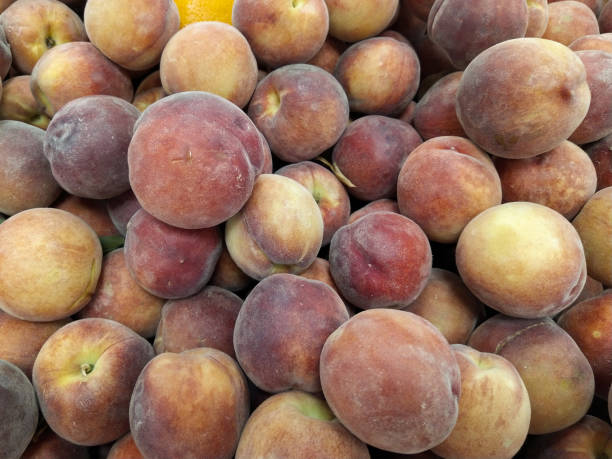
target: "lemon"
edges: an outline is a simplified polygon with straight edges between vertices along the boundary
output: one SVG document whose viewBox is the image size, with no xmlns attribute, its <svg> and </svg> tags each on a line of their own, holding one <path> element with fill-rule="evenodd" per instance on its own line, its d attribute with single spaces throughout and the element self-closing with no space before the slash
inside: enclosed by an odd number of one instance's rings
<svg viewBox="0 0 612 459">
<path fill-rule="evenodd" d="M 180 17 L 181 27 L 195 22 L 206 21 L 219 21 L 231 24 L 232 9 L 234 0 L 174 0 L 178 8 Z"/>
</svg>

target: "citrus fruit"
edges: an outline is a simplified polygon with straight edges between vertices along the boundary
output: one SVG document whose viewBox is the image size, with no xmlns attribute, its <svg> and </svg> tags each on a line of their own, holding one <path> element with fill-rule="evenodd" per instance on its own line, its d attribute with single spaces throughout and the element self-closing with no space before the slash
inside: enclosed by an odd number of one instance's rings
<svg viewBox="0 0 612 459">
<path fill-rule="evenodd" d="M 206 21 L 219 21 L 231 24 L 233 0 L 174 0 L 178 8 L 182 27 L 195 22 Z"/>
</svg>

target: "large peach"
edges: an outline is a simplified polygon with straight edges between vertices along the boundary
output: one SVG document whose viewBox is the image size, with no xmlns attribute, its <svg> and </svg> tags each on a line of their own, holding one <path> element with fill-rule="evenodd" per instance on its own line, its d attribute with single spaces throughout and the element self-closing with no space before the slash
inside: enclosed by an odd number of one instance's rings
<svg viewBox="0 0 612 459">
<path fill-rule="evenodd" d="M 459 367 L 447 341 L 435 327 L 424 319 L 409 312 L 387 309 L 376 309 L 358 313 L 338 328 L 326 341 L 321 354 L 321 382 L 325 399 L 336 416 L 344 426 L 361 440 L 375 447 L 397 453 L 416 453 L 425 451 L 442 442 L 451 432 L 457 420 L 460 388 L 460 374 Z"/>
<path fill-rule="evenodd" d="M 564 0 L 550 3 L 548 7 L 548 20 L 547 27 L 542 37 L 543 38 L 556 41 L 565 45 L 569 45 L 575 40 L 580 37 L 599 33 L 598 19 L 593 10 L 582 2 L 573 0 Z"/>
<path fill-rule="evenodd" d="M 62 437 L 73 443 L 83 445 L 98 445 L 116 440 L 129 431 L 128 411 L 132 392 L 138 376 L 145 365 L 154 355 L 153 347 L 143 338 L 127 327 L 115 321 L 99 318 L 76 320 L 58 330 L 45 342 L 36 359 L 33 369 L 33 380 L 42 413 L 50 427 Z"/>
<path fill-rule="evenodd" d="M 508 158 L 521 158 L 534 156 L 551 150 L 572 134 L 587 114 L 591 98 L 585 66 L 575 53 L 560 43 L 539 38 L 517 38 L 494 45 L 477 56 L 464 71 L 457 93 L 457 115 L 468 137 L 490 154 Z"/>
<path fill-rule="evenodd" d="M 416 222 L 433 242 L 455 243 L 464 228 L 475 216 L 486 209 L 501 203 L 502 197 L 502 188 L 498 174 L 489 156 L 470 141 L 461 137 L 445 136 L 427 140 L 412 151 L 402 165 L 397 182 L 397 201 L 401 213 Z"/>
<path fill-rule="evenodd" d="M 319 392 L 321 388 L 319 372 L 319 359 L 323 345 L 330 334 L 350 317 L 342 300 L 332 288 L 320 281 L 314 281 L 290 274 L 276 274 L 267 277 L 256 285 L 246 298 L 238 314 L 234 331 L 234 346 L 238 362 L 250 380 L 262 390 L 273 393 L 294 389 L 310 392 Z"/>
<path fill-rule="evenodd" d="M 220 459 L 229 459 L 233 457 L 242 429 L 248 417 L 249 409 L 247 382 L 237 363 L 223 352 L 209 348 L 198 348 L 179 353 L 164 353 L 155 357 L 145 366 L 137 380 L 130 403 L 130 427 L 137 449 L 148 459 L 158 459 L 200 457 L 212 457 Z"/>
<path fill-rule="evenodd" d="M 141 0 L 126 2 L 119 0 L 91 0 L 86 3 L 83 17 L 85 29 L 90 40 L 102 53 L 114 62 L 123 67 L 132 70 L 142 70 L 150 68 L 158 64 L 164 47 L 172 35 L 178 31 L 180 19 L 177 6 L 173 0 Z M 116 34 L 121 31 L 120 40 Z"/>
<path fill-rule="evenodd" d="M 335 282 L 342 295 L 352 304 L 362 309 L 377 308 L 400 308 L 406 306 L 416 299 L 424 288 L 431 272 L 432 262 L 431 247 L 425 234 L 419 226 L 407 217 L 391 212 L 375 212 L 364 216 L 338 230 L 332 239 L 329 250 L 330 271 Z"/>
<path fill-rule="evenodd" d="M 11 217 L 0 225 L 0 309 L 14 316 L 25 320 L 44 321 L 52 321 L 68 317 L 84 307 L 95 291 L 101 268 L 102 251 L 99 239 L 92 229 L 81 219 L 65 211 L 51 208 L 37 208 L 23 211 Z"/>
<path fill-rule="evenodd" d="M 287 177 L 275 174 L 261 174 L 256 181 L 252 195 L 240 212 L 229 220 L 225 226 L 225 242 L 230 255 L 238 267 L 246 274 L 256 279 L 261 279 L 274 273 L 285 272 L 299 273 L 307 269 L 316 257 L 321 247 L 324 229 L 322 216 L 316 201 L 308 190 L 297 182 Z"/>
<path fill-rule="evenodd" d="M 533 318 L 553 315 L 568 307 L 580 293 L 586 281 L 586 268 L 585 255 L 578 233 L 561 214 L 543 205 L 526 202 L 514 202 L 491 207 L 472 219 L 466 226 L 460 236 L 456 248 L 456 263 L 458 271 L 467 287 L 485 304 L 505 314 L 517 317 Z"/>
</svg>

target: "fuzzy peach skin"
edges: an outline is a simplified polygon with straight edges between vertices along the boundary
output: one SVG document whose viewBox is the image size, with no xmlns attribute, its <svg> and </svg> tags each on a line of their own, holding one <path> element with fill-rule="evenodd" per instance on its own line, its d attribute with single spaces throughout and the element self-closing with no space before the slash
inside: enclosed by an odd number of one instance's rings
<svg viewBox="0 0 612 459">
<path fill-rule="evenodd" d="M 597 417 L 591 415 L 587 415 L 573 425 L 554 433 L 529 437 L 522 452 L 520 458 L 525 459 L 606 459 L 612 457 L 612 428 L 609 423 Z"/>
<path fill-rule="evenodd" d="M 214 285 L 233 292 L 238 292 L 249 287 L 254 282 L 253 279 L 243 272 L 232 259 L 226 246 L 223 242 L 223 248 L 212 275 L 209 282 L 209 285 Z"/>
<path fill-rule="evenodd" d="M 0 119 L 21 121 L 43 129 L 48 126 L 50 119 L 47 115 L 45 115 L 35 100 L 30 87 L 30 75 L 20 75 L 8 79 L 2 82 L 2 96 L 0 99 Z"/>
<path fill-rule="evenodd" d="M 456 266 L 462 279 L 471 292 L 488 306 L 507 315 L 526 318 L 537 318 L 556 314 L 571 305 L 584 286 L 587 272 L 584 251 L 578 233 L 561 214 L 543 205 L 525 202 L 516 202 L 498 205 L 485 210 L 468 223 L 459 237 L 456 248 Z"/>
<path fill-rule="evenodd" d="M 517 370 L 511 362 L 496 354 L 480 352 L 465 345 L 457 344 L 451 346 L 461 372 L 461 394 L 459 400 L 459 412 L 457 421 L 449 437 L 431 450 L 445 458 L 461 457 L 461 458 L 511 458 L 518 452 L 527 437 L 531 416 L 531 409 L 528 392 Z"/>
<path fill-rule="evenodd" d="M 39 416 L 38 405 L 34 388 L 24 373 L 16 366 L 4 360 L 0 360 L 0 402 L 3 412 L 3 417 L 0 423 L 0 440 L 3 457 L 10 459 L 19 459 L 35 434 Z"/>
<path fill-rule="evenodd" d="M 604 51 L 608 52 L 612 52 L 612 33 L 603 33 L 599 34 L 587 35 L 578 38 L 572 42 L 569 46 L 569 48 L 575 51 L 596 50 Z"/>
<path fill-rule="evenodd" d="M 242 299 L 230 291 L 214 286 L 206 286 L 196 294 L 186 298 L 168 301 L 162 309 L 161 318 L 155 336 L 154 347 L 158 355 L 164 352 L 178 352 L 199 347 L 209 347 L 223 351 L 231 357 L 235 358 L 233 339 L 234 328 L 237 317 L 243 303 Z"/>
<path fill-rule="evenodd" d="M 146 363 L 154 357 L 154 350 L 150 343 L 127 327 L 115 321 L 99 318 L 77 320 L 61 328 L 46 341 L 36 359 L 33 369 L 33 380 L 42 413 L 50 427 L 59 435 L 72 443 L 89 446 L 115 441 L 129 431 L 128 410 L 133 389 L 137 378 Z"/>
<path fill-rule="evenodd" d="M 610 216 L 612 212 L 612 187 L 607 187 L 595 193 L 584 206 L 572 222 L 580 237 L 585 252 L 587 269 L 589 275 L 607 287 L 612 287 L 612 226 L 610 222 Z"/>
<path fill-rule="evenodd" d="M 92 199 L 78 197 L 71 194 L 64 194 L 55 202 L 52 207 L 69 212 L 85 221 L 94 231 L 99 237 L 110 236 L 114 236 L 120 234 L 111 219 L 104 200 Z"/>
<path fill-rule="evenodd" d="M 90 459 L 90 455 L 87 447 L 76 445 L 62 438 L 55 433 L 46 425 L 45 425 L 37 431 L 34 437 L 21 457 L 21 459 L 63 459 L 67 458 L 74 459 Z"/>
<path fill-rule="evenodd" d="M 11 48 L 13 65 L 24 74 L 30 74 L 39 58 L 48 50 L 63 43 L 79 41 L 87 41 L 87 36 L 83 22 L 76 12 L 60 1 L 54 0 L 19 0 L 4 10 L 0 17 L 0 24 L 3 28 Z"/>
<path fill-rule="evenodd" d="M 151 294 L 138 285 L 128 269 L 123 248 L 118 248 L 104 255 L 102 262 L 101 273 L 96 290 L 89 303 L 77 313 L 76 318 L 82 318 L 99 317 L 114 320 L 125 325 L 143 337 L 149 338 L 154 336 L 161 316 L 161 311 L 165 300 Z"/>
<path fill-rule="evenodd" d="M 600 32 L 597 17 L 591 8 L 579 1 L 571 0 L 563 0 L 550 3 L 548 7 L 549 16 L 547 26 L 542 38 L 553 40 L 563 44 L 568 45 L 578 38 L 587 35 L 597 34 Z"/>
<path fill-rule="evenodd" d="M 166 97 L 168 94 L 162 86 L 151 88 L 140 93 L 135 95 L 134 99 L 132 100 L 132 104 L 142 113 L 148 106 L 164 97 Z"/>
<path fill-rule="evenodd" d="M 0 212 L 6 215 L 13 215 L 24 210 L 39 207 L 46 207 L 52 204 L 60 194 L 62 190 L 54 177 L 49 163 L 44 154 L 44 147 L 45 131 L 39 128 L 20 121 L 8 120 L 0 120 Z"/>
<path fill-rule="evenodd" d="M 294 389 L 315 393 L 321 390 L 319 371 L 319 359 L 323 345 L 330 334 L 349 318 L 347 310 L 341 298 L 332 288 L 322 282 L 307 279 L 291 274 L 274 274 L 259 282 L 247 296 L 236 320 L 233 339 L 237 360 L 249 379 L 259 388 L 267 392 L 274 393 Z"/>
<path fill-rule="evenodd" d="M 416 93 L 419 85 L 421 67 L 416 53 L 410 45 L 389 37 L 373 37 L 353 44 L 341 54 L 333 74 L 341 84 L 347 94 L 351 111 L 367 114 L 393 115 L 401 113 L 409 104 Z"/>
<path fill-rule="evenodd" d="M 494 158 L 495 167 L 500 176 L 503 202 L 526 201 L 533 202 L 544 205 L 560 213 L 568 219 L 572 219 L 595 192 L 597 183 L 596 171 L 592 161 L 583 149 L 569 141 L 565 141 L 550 151 L 531 158 L 516 159 Z"/>
<path fill-rule="evenodd" d="M 477 327 L 468 341 L 468 345 L 482 352 L 496 353 L 510 361 L 517 369 L 528 391 L 531 407 L 531 417 L 529 433 L 536 435 L 554 432 L 574 424 L 586 414 L 592 403 L 594 392 L 594 377 L 590 364 L 574 340 L 550 318 L 534 319 L 519 319 L 498 314 L 488 319 Z"/>
<path fill-rule="evenodd" d="M 450 433 L 457 420 L 460 389 L 460 374 L 459 367 L 448 343 L 439 331 L 423 318 L 408 312 L 388 309 L 376 309 L 358 313 L 338 328 L 326 341 L 321 354 L 321 382 L 325 399 L 336 416 L 344 426 L 361 440 L 372 446 L 393 452 L 408 454 L 422 452 L 442 442 Z"/>
<path fill-rule="evenodd" d="M 299 274 L 300 276 L 308 279 L 321 281 L 331 287 L 339 294 L 337 287 L 331 276 L 328 259 L 317 257 L 309 267 L 307 270 Z"/>
<path fill-rule="evenodd" d="M 150 294 L 163 298 L 182 298 L 195 294 L 208 283 L 222 250 L 222 234 L 219 227 L 196 229 L 185 229 L 166 224 L 140 209 L 132 217 L 128 223 L 124 247 L 126 266 L 135 282 Z"/>
<path fill-rule="evenodd" d="M 116 441 L 112 446 L 110 450 L 106 459 L 144 459 L 144 457 L 137 447 L 130 432 L 123 437 Z"/>
<path fill-rule="evenodd" d="M 130 427 L 136 445 L 146 459 L 158 459 L 200 457 L 212 457 L 220 459 L 232 459 L 241 433 L 249 414 L 249 398 L 246 379 L 236 362 L 223 352 L 209 348 L 198 348 L 179 353 L 163 353 L 151 360 L 142 371 L 136 383 L 130 403 Z"/>
<path fill-rule="evenodd" d="M 439 80 L 431 86 L 419 100 L 415 108 L 413 118 L 413 123 L 417 131 L 421 136 L 425 140 L 440 136 L 457 136 L 466 137 L 462 127 L 457 117 L 456 110 L 456 95 L 463 72 L 452 72 Z"/>
<path fill-rule="evenodd" d="M 587 114 L 591 99 L 585 66 L 575 53 L 560 43 L 539 38 L 517 38 L 494 45 L 477 56 L 464 71 L 457 93 L 457 116 L 468 137 L 486 151 L 494 155 L 513 159 L 535 156 L 550 150 L 558 145 L 572 134 Z"/>
<path fill-rule="evenodd" d="M 225 221 L 238 212 L 250 196 L 256 175 L 262 171 L 269 153 L 264 139 L 248 116 L 235 105 L 219 96 L 201 91 L 189 91 L 170 95 L 152 104 L 138 120 L 128 150 L 129 178 L 132 190 L 142 207 L 156 218 L 174 226 L 191 229 L 215 226 Z M 210 196 L 223 196 L 223 199 L 210 199 Z"/>
<path fill-rule="evenodd" d="M 225 98 L 242 108 L 249 102 L 257 83 L 257 62 L 248 42 L 239 30 L 229 24 L 213 21 L 203 21 L 187 25 L 174 34 L 163 49 L 160 62 L 160 77 L 163 88 L 170 94 L 185 91 L 207 91 Z"/>
<path fill-rule="evenodd" d="M 587 80 L 591 94 L 591 102 L 587 113 L 583 121 L 572 134 L 569 138 L 570 141 L 581 145 L 599 140 L 612 132 L 612 88 L 612 54 L 606 51 L 596 50 L 587 50 L 583 51 L 576 51 L 576 53 L 583 63 L 587 73 Z"/>
<path fill-rule="evenodd" d="M 395 198 L 396 194 L 398 174 L 404 162 L 413 149 L 422 143 L 422 139 L 412 126 L 400 120 L 381 115 L 366 115 L 350 123 L 334 147 L 332 153 L 333 170 L 348 186 L 348 191 L 351 196 L 366 202 L 387 198 Z"/>
<path fill-rule="evenodd" d="M 297 274 L 307 269 L 316 257 L 321 247 L 324 229 L 322 216 L 318 206 L 311 193 L 304 187 L 290 178 L 275 174 L 261 174 L 256 180 L 252 195 L 240 212 L 229 220 L 225 226 L 225 242 L 230 255 L 238 267 L 249 276 L 259 280 L 274 273 L 287 272 Z"/>
<path fill-rule="evenodd" d="M 340 228 L 332 239 L 329 250 L 330 271 L 335 282 L 342 295 L 352 304 L 362 309 L 379 308 L 402 308 L 414 301 L 425 287 L 432 268 L 432 257 L 430 244 L 425 234 L 419 226 L 407 217 L 391 212 L 374 212 L 360 218 L 353 223 Z"/>
<path fill-rule="evenodd" d="M 444 50 L 455 67 L 463 70 L 479 53 L 496 44 L 509 39 L 524 37 L 527 30 L 529 16 L 528 3 L 524 0 L 508 0 L 501 3 L 494 0 L 471 0 L 468 7 L 463 0 L 435 0 L 428 17 L 427 31 L 432 40 Z"/>
<path fill-rule="evenodd" d="M 583 301 L 566 310 L 556 321 L 576 342 L 589 361 L 593 370 L 595 379 L 595 394 L 606 401 L 612 380 L 612 362 L 609 357 L 612 353 L 612 290 L 606 290 L 601 294 Z"/>
<path fill-rule="evenodd" d="M 296 459 L 324 458 L 329 459 L 371 459 L 367 446 L 350 433 L 337 419 L 323 400 L 317 396 L 300 391 L 293 390 L 273 395 L 264 401 L 250 416 L 241 435 L 235 459 L 264 459 L 274 457 L 290 457 Z"/>
<path fill-rule="evenodd" d="M 329 15 L 325 0 L 297 0 L 293 1 L 281 0 L 235 0 L 232 9 L 232 25 L 242 32 L 245 36 L 258 61 L 268 68 L 276 68 L 284 65 L 308 61 L 320 50 L 328 34 L 329 26 Z"/>
<path fill-rule="evenodd" d="M 30 86 L 35 99 L 44 109 L 45 114 L 51 117 L 62 107 L 70 101 L 83 96 L 92 95 L 109 95 L 118 97 L 128 101 L 132 101 L 133 87 L 130 78 L 124 71 L 106 57 L 89 42 L 71 42 L 53 47 L 40 58 L 32 70 Z"/>
<path fill-rule="evenodd" d="M 431 274 L 423 291 L 412 303 L 402 309 L 420 316 L 426 319 L 438 328 L 450 344 L 465 344 L 477 324 L 485 315 L 484 306 L 469 291 L 462 282 L 458 275 L 450 271 L 438 268 L 432 268 Z"/>
<path fill-rule="evenodd" d="M 499 176 L 489 156 L 469 140 L 461 137 L 445 136 L 428 140 L 416 147 L 408 156 L 400 169 L 397 181 L 397 200 L 400 213 L 413 220 L 422 228 L 430 240 L 443 243 L 455 243 L 465 226 L 479 213 L 502 202 L 502 189 Z"/>
<path fill-rule="evenodd" d="M 612 133 L 599 141 L 592 144 L 586 147 L 586 151 L 595 167 L 597 175 L 597 191 L 607 187 L 612 186 Z"/>
<path fill-rule="evenodd" d="M 127 69 L 134 70 L 143 70 L 148 69 L 158 64 L 164 47 L 170 38 L 179 30 L 180 20 L 177 6 L 173 0 L 139 0 L 127 2 L 120 0 L 91 0 L 86 3 L 83 16 L 85 29 L 90 40 L 101 52 L 114 62 Z"/>
<path fill-rule="evenodd" d="M 347 223 L 350 213 L 350 199 L 345 187 L 339 179 L 328 169 L 318 164 L 311 161 L 303 161 L 296 163 L 287 165 L 277 169 L 275 173 L 284 176 L 291 178 L 304 186 L 311 192 L 320 209 L 322 215 L 324 226 L 324 231 L 322 245 L 328 245 L 334 233 L 341 227 Z"/>
<path fill-rule="evenodd" d="M 525 37 L 541 37 L 545 32 L 548 22 L 548 0 L 531 0 L 527 2 L 528 12 L 528 22 L 527 29 L 525 33 Z"/>
<path fill-rule="evenodd" d="M 110 199 L 130 189 L 127 155 L 128 148 L 132 135 L 134 125 L 141 113 L 130 102 L 114 96 L 104 95 L 93 95 L 78 98 L 67 103 L 54 115 L 45 133 L 44 146 L 44 153 L 50 165 L 53 176 L 63 189 L 76 196 L 94 199 Z"/>
<path fill-rule="evenodd" d="M 99 239 L 92 229 L 81 219 L 65 211 L 51 208 L 36 208 L 20 212 L 6 220 L 0 227 L 0 309 L 20 319 L 36 321 L 51 321 L 63 319 L 75 313 L 86 305 L 95 291 L 101 268 L 102 250 Z"/>
<path fill-rule="evenodd" d="M 274 155 L 286 162 L 295 162 L 313 159 L 335 144 L 349 122 L 349 104 L 347 96 L 339 82 L 328 72 L 316 66 L 307 64 L 291 64 L 277 69 L 269 73 L 258 83 L 248 108 L 248 115 L 265 137 Z"/>
<path fill-rule="evenodd" d="M 399 208 L 396 201 L 392 199 L 386 198 L 380 198 L 382 199 L 375 200 L 368 203 L 356 210 L 351 213 L 348 223 L 352 223 L 363 216 L 373 212 L 382 211 L 387 211 L 397 213 L 399 213 Z"/>
<path fill-rule="evenodd" d="M 356 42 L 376 35 L 383 31 L 392 21 L 396 15 L 399 8 L 399 0 L 325 0 L 328 8 L 329 16 L 329 34 L 333 37 L 345 42 Z"/>
<path fill-rule="evenodd" d="M 340 56 L 348 46 L 347 44 L 328 35 L 327 36 L 323 44 L 317 53 L 309 60 L 305 63 L 317 66 L 333 74 L 333 72 Z"/>
<path fill-rule="evenodd" d="M 32 368 L 37 355 L 45 341 L 56 331 L 63 326 L 70 322 L 70 318 L 49 322 L 35 322 L 18 319 L 4 312 L 0 311 L 0 336 L 2 336 L 0 343 L 0 359 L 13 363 L 25 373 L 27 377 L 31 379 Z"/>
</svg>

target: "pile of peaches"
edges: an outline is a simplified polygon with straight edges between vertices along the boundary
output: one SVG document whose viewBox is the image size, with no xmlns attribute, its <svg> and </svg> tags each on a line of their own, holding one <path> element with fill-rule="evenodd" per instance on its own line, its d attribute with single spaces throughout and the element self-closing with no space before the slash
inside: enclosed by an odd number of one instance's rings
<svg viewBox="0 0 612 459">
<path fill-rule="evenodd" d="M 0 358 L 0 458 L 5 459 L 417 459 L 612 459 L 612 0 L 233 0 L 232 25 L 211 21 L 182 26 L 173 0 L 0 0 Z"/>
</svg>

